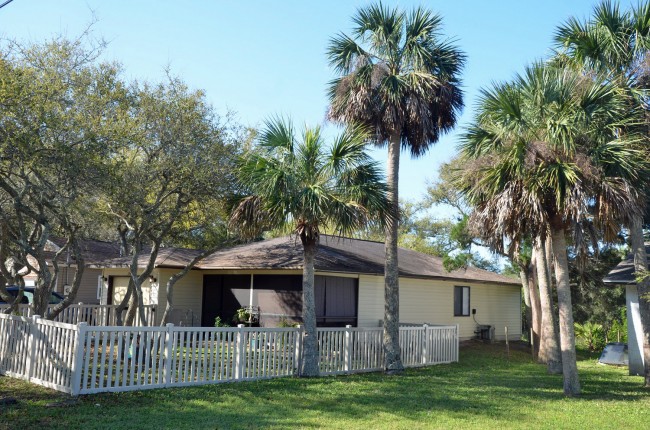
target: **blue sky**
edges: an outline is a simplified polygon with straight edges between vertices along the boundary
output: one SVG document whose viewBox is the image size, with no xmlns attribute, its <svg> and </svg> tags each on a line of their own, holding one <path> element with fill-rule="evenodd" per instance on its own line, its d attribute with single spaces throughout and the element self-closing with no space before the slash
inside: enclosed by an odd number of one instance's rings
<svg viewBox="0 0 650 430">
<path fill-rule="evenodd" d="M 291 117 L 295 123 L 314 125 L 323 123 L 327 106 L 326 85 L 334 76 L 325 56 L 328 39 L 338 32 L 348 32 L 356 9 L 370 1 L 292 1 L 104 0 L 15 0 L 0 10 L 0 36 L 27 42 L 39 42 L 58 34 L 76 37 L 96 17 L 93 34 L 110 42 L 103 58 L 122 62 L 126 77 L 156 82 L 162 80 L 167 66 L 194 88 L 204 89 L 210 102 L 222 113 L 232 109 L 240 122 L 249 126 L 257 126 L 270 116 L 279 114 Z M 532 61 L 549 56 L 554 28 L 571 16 L 588 17 L 596 1 L 496 1 L 385 1 L 404 8 L 422 5 L 443 15 L 444 34 L 455 39 L 468 58 L 463 77 L 466 107 L 457 130 L 445 137 L 426 155 L 416 160 L 403 153 L 400 174 L 400 192 L 402 198 L 414 200 L 424 196 L 427 181 L 435 178 L 439 165 L 453 157 L 461 128 L 470 120 L 479 90 L 493 82 L 510 79 Z M 373 155 L 383 162 L 385 158 L 383 150 L 374 150 Z"/>
</svg>

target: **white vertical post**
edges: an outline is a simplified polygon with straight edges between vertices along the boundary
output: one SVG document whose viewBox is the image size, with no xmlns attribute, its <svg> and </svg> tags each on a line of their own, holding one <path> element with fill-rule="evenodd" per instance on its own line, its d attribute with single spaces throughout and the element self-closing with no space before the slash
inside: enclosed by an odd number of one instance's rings
<svg viewBox="0 0 650 430">
<path fill-rule="evenodd" d="M 428 324 L 424 324 L 423 327 L 424 328 L 423 335 L 424 336 L 422 348 L 422 364 L 427 364 L 428 362 L 429 350 L 429 328 Z"/>
<path fill-rule="evenodd" d="M 300 376 L 302 371 L 301 367 L 302 361 L 302 337 L 303 333 L 302 326 L 298 324 L 297 331 L 295 341 L 294 357 L 294 361 L 296 368 L 296 376 Z"/>
<path fill-rule="evenodd" d="M 173 332 L 174 324 L 169 323 L 165 325 L 167 326 L 166 335 L 165 354 L 164 373 L 163 382 L 166 387 L 170 386 L 172 382 L 172 374 L 173 340 Z"/>
<path fill-rule="evenodd" d="M 38 321 L 41 317 L 38 315 L 34 315 L 31 319 L 29 327 L 28 347 L 27 349 L 28 357 L 26 365 L 25 374 L 27 381 L 30 381 L 33 375 L 36 361 L 36 352 L 40 331 L 38 327 Z"/>
<path fill-rule="evenodd" d="M 79 302 L 76 314 L 76 321 L 70 320 L 71 325 L 72 324 L 78 324 L 83 321 L 88 322 L 90 322 L 90 318 L 87 318 L 85 314 L 85 310 L 83 306 L 83 302 Z M 84 314 L 82 320 L 82 313 Z"/>
<path fill-rule="evenodd" d="M 72 369 L 71 388 L 71 396 L 77 396 L 81 389 L 81 379 L 83 368 L 83 362 L 85 354 L 84 347 L 87 328 L 87 322 L 78 323 L 77 329 Z"/>
<path fill-rule="evenodd" d="M 238 329 L 236 339 L 236 346 L 235 365 L 235 379 L 239 380 L 243 379 L 244 373 L 245 350 L 244 346 L 244 333 L 243 328 L 246 326 L 243 324 L 238 324 Z"/>
<path fill-rule="evenodd" d="M 460 338 L 459 330 L 459 326 L 460 325 L 456 324 L 456 352 L 455 361 L 458 362 L 459 360 L 459 336 Z"/>
<path fill-rule="evenodd" d="M 249 302 L 251 314 L 251 319 L 252 317 L 253 306 L 254 288 L 254 276 L 252 273 L 250 276 L 250 283 Z"/>
<path fill-rule="evenodd" d="M 351 325 L 346 325 L 345 337 L 344 350 L 344 369 L 346 373 L 351 372 L 352 366 L 352 334 Z"/>
</svg>

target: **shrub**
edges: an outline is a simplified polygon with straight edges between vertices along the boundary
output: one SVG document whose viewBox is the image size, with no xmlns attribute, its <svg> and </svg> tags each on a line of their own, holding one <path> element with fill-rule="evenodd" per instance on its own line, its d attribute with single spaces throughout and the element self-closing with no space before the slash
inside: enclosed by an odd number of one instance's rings
<svg viewBox="0 0 650 430">
<path fill-rule="evenodd" d="M 619 335 L 620 337 L 620 342 L 627 343 L 628 340 L 627 335 L 628 325 L 625 306 L 620 311 L 620 318 L 613 321 L 611 326 L 607 334 L 607 339 L 611 342 L 615 342 L 619 341 Z"/>
<path fill-rule="evenodd" d="M 222 317 L 218 316 L 215 318 L 214 327 L 230 327 L 230 325 L 221 320 L 221 318 Z"/>
<path fill-rule="evenodd" d="M 282 317 L 279 322 L 278 321 L 277 327 L 282 328 L 294 328 L 299 326 L 299 323 L 293 322 L 290 321 L 283 317 Z"/>
<path fill-rule="evenodd" d="M 582 341 L 585 347 L 587 347 L 591 352 L 603 348 L 605 344 L 605 339 L 603 325 L 590 322 L 586 322 L 583 324 L 575 323 L 575 327 L 576 337 Z"/>
</svg>

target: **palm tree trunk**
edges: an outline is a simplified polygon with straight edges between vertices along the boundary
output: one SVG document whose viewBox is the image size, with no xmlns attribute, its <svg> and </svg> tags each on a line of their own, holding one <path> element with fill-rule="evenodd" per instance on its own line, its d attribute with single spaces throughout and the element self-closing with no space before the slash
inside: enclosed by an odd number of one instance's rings
<svg viewBox="0 0 650 430">
<path fill-rule="evenodd" d="M 546 262 L 547 268 L 548 282 L 549 288 L 551 292 L 551 297 L 553 297 L 554 283 L 554 272 L 553 268 L 555 263 L 554 264 L 553 247 L 551 237 L 549 234 L 546 238 L 545 248 L 546 254 Z M 558 339 L 558 345 L 559 343 L 560 334 L 559 331 L 559 326 L 557 323 L 554 327 L 555 333 L 555 338 Z"/>
<path fill-rule="evenodd" d="M 643 335 L 643 345 L 638 346 L 642 348 L 642 352 L 644 363 L 644 387 L 650 387 L 650 276 L 645 276 L 641 282 L 637 282 L 637 291 L 639 298 L 639 311 Z M 630 226 L 630 234 L 631 244 L 634 255 L 634 261 L 635 273 L 638 274 L 648 270 L 648 263 L 643 234 L 642 221 L 641 217 L 634 217 Z M 631 316 L 628 316 L 628 325 L 630 322 Z"/>
<path fill-rule="evenodd" d="M 387 173 L 388 199 L 392 216 L 387 222 L 385 231 L 386 235 L 385 248 L 385 308 L 383 326 L 383 343 L 385 358 L 385 371 L 390 374 L 402 372 L 403 368 L 401 360 L 399 341 L 399 282 L 398 249 L 399 209 L 398 182 L 399 174 L 399 162 L 401 146 L 401 133 L 395 132 L 390 138 L 388 146 Z"/>
<path fill-rule="evenodd" d="M 319 359 L 317 337 L 317 330 L 315 310 L 315 300 L 314 285 L 315 281 L 314 270 L 314 260 L 316 248 L 316 238 L 301 237 L 304 248 L 302 307 L 304 330 L 302 367 L 300 375 L 304 377 L 313 377 L 319 375 Z"/>
<path fill-rule="evenodd" d="M 554 258 L 554 265 L 557 287 L 559 315 L 560 338 L 564 385 L 564 394 L 568 396 L 576 396 L 580 394 L 580 385 L 577 368 L 575 345 L 574 320 L 573 320 L 571 296 L 566 242 L 564 229 L 560 228 L 552 228 L 551 234 Z"/>
<path fill-rule="evenodd" d="M 526 310 L 529 327 L 532 329 L 532 337 L 531 341 L 533 345 L 533 354 L 536 358 L 539 356 L 541 324 L 541 312 L 539 292 L 535 278 L 534 268 L 530 263 L 525 267 L 520 267 L 520 277 L 525 298 L 526 305 L 528 309 Z"/>
<path fill-rule="evenodd" d="M 528 276 L 528 270 L 525 270 L 521 267 L 519 273 L 522 286 L 523 297 L 524 299 L 524 309 L 525 327 L 527 327 L 529 332 L 531 332 L 533 328 L 532 315 L 532 309 L 531 304 L 529 283 Z M 530 340 L 531 343 L 536 344 L 531 338 Z"/>
<path fill-rule="evenodd" d="M 533 250 L 537 269 L 541 312 L 541 332 L 540 349 L 538 359 L 539 362 L 547 364 L 548 373 L 554 374 L 558 374 L 562 373 L 562 360 L 557 332 L 557 322 L 554 316 L 552 298 L 551 286 L 548 281 L 548 275 L 549 269 L 546 257 L 545 242 L 538 237 Z"/>
</svg>

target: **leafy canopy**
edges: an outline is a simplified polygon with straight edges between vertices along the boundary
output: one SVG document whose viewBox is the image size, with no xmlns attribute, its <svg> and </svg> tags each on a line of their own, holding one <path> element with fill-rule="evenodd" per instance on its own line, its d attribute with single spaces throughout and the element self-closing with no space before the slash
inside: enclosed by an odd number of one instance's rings
<svg viewBox="0 0 650 430">
<path fill-rule="evenodd" d="M 624 129 L 641 121 L 639 110 L 633 108 L 626 93 L 603 79 L 591 79 L 575 71 L 537 64 L 510 83 L 498 84 L 491 89 L 483 91 L 476 119 L 464 135 L 461 150 L 468 163 L 464 190 L 469 200 L 476 208 L 472 223 L 487 236 L 493 239 L 492 246 L 502 247 L 504 235 L 516 243 L 528 236 L 545 236 L 550 225 L 558 229 L 574 228 L 576 243 L 584 243 L 585 223 L 593 220 L 609 240 L 616 236 L 621 221 L 640 211 L 640 194 L 631 186 L 647 175 L 648 161 L 642 148 L 644 137 L 634 133 L 621 133 Z"/>
<path fill-rule="evenodd" d="M 239 161 L 239 181 L 250 194 L 241 200 L 232 215 L 232 222 L 245 236 L 254 237 L 266 229 L 277 228 L 289 223 L 298 235 L 316 239 L 320 231 L 325 228 L 342 235 L 350 235 L 374 222 L 383 222 L 387 214 L 386 186 L 376 162 L 371 159 L 364 149 L 368 134 L 363 128 L 349 127 L 336 137 L 330 148 L 326 147 L 320 128 L 305 128 L 298 138 L 290 121 L 275 119 L 267 122 L 257 139 L 257 145 Z"/>
<path fill-rule="evenodd" d="M 342 33 L 331 39 L 328 49 L 329 62 L 340 76 L 329 83 L 330 106 L 329 118 L 337 122 L 362 124 L 371 130 L 377 143 L 382 145 L 395 133 L 399 133 L 403 147 L 410 150 L 413 156 L 420 156 L 445 132 L 449 131 L 455 124 L 459 113 L 463 106 L 459 75 L 465 61 L 464 54 L 449 40 L 443 39 L 440 31 L 442 18 L 438 15 L 420 7 L 407 13 L 395 8 L 391 9 L 379 3 L 358 10 L 353 20 L 352 37 Z"/>
</svg>

